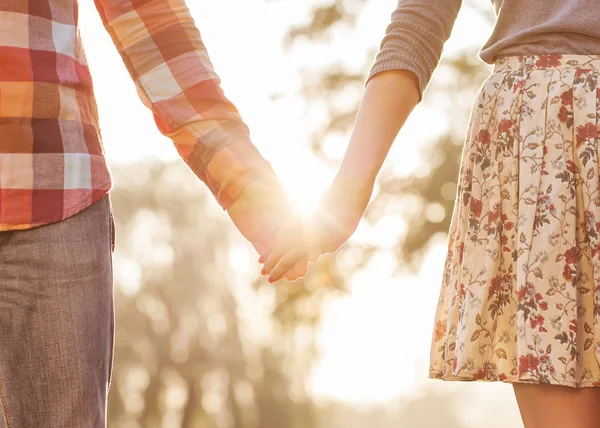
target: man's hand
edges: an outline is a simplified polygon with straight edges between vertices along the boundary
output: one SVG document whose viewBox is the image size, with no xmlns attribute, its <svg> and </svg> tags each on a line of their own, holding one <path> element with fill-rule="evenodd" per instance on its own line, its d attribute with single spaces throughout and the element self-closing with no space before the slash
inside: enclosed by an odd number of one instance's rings
<svg viewBox="0 0 600 428">
<path fill-rule="evenodd" d="M 373 184 L 369 181 L 355 178 L 347 179 L 342 177 L 335 180 L 328 192 L 324 195 L 321 208 L 313 218 L 308 220 L 297 217 L 291 217 L 279 231 L 274 235 L 275 237 L 262 252 L 259 261 L 264 263 L 263 274 L 269 275 L 269 282 L 275 282 L 289 274 L 291 269 L 295 271 L 297 262 L 306 260 L 315 261 L 319 255 L 337 251 L 350 237 L 356 229 L 372 194 Z"/>
<path fill-rule="evenodd" d="M 229 207 L 227 211 L 234 224 L 242 234 L 254 247 L 258 253 L 262 253 L 268 243 L 283 224 L 293 213 L 286 196 L 285 191 L 277 179 L 268 177 L 257 179 L 247 185 L 235 201 Z M 285 276 L 288 280 L 293 281 L 306 275 L 308 260 L 300 257 L 293 266 L 287 271 Z"/>
</svg>

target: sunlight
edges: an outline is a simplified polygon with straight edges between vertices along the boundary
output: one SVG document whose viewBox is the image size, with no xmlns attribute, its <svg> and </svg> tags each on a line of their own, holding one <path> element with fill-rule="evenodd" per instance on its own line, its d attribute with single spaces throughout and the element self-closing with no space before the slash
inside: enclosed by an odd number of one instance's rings
<svg viewBox="0 0 600 428">
<path fill-rule="evenodd" d="M 319 200 L 330 184 L 333 172 L 322 164 L 318 160 L 309 150 L 303 151 L 299 149 L 294 155 L 294 159 L 286 159 L 286 162 L 280 167 L 274 166 L 277 174 L 286 190 L 290 202 L 300 215 L 309 217 L 318 209 Z"/>
<path fill-rule="evenodd" d="M 312 132 L 327 120 L 322 109 L 308 108 L 301 89 L 300 70 L 304 67 L 316 69 L 333 58 L 355 70 L 364 62 L 363 52 L 379 43 L 395 2 L 391 0 L 371 0 L 357 17 L 360 24 L 355 34 L 340 38 L 336 43 L 321 48 L 306 39 L 291 53 L 284 51 L 282 41 L 288 28 L 307 12 L 309 2 L 268 2 L 241 0 L 217 2 L 194 2 L 190 0 L 189 5 L 199 26 L 226 93 L 234 102 L 252 131 L 253 141 L 271 163 L 299 214 L 309 216 L 316 211 L 320 197 L 328 188 L 335 173 L 311 152 L 310 139 Z M 351 292 L 325 307 L 319 333 L 319 357 L 308 383 L 312 397 L 342 400 L 354 404 L 384 402 L 405 393 L 410 394 L 427 377 L 419 362 L 428 362 L 431 322 L 437 301 L 446 243 L 431 246 L 418 277 L 395 277 L 392 249 L 406 226 L 400 217 L 424 208 L 412 199 L 403 198 L 397 216 L 389 216 L 373 227 L 361 226 L 353 238 L 360 244 L 376 244 L 388 252 L 379 256 L 351 280 Z M 106 149 L 111 163 L 123 165 L 147 157 L 168 161 L 180 159 L 170 141 L 158 133 L 151 115 L 139 100 L 125 67 L 91 4 L 81 2 L 81 28 L 94 78 Z M 250 285 L 260 269 L 255 252 L 248 243 L 233 246 L 229 253 L 233 271 L 228 273 L 240 316 L 239 326 L 247 343 L 265 344 L 274 336 L 271 318 L 273 289 L 258 293 Z M 405 126 L 387 161 L 387 167 L 398 176 L 411 175 L 423 165 L 420 142 L 437 138 L 444 130 L 448 119 L 433 107 L 421 104 Z M 482 39 L 488 30 L 474 17 L 464 14 L 455 25 L 448 52 L 457 51 Z M 119 252 L 115 262 L 115 275 L 125 297 L 137 294 L 143 283 L 142 267 Z M 147 372 L 135 368 L 125 372 L 133 390 L 125 402 L 128 412 L 138 412 L 143 407 L 142 394 L 137 392 L 149 382 Z M 342 158 L 349 136 L 336 134 L 328 136 L 324 146 L 325 155 L 331 159 Z M 213 376 L 202 380 L 210 386 L 205 405 L 208 409 L 219 408 L 220 379 Z M 443 196 L 453 200 L 456 190 L 452 182 L 442 186 Z M 441 219 L 440 205 L 426 209 L 427 219 Z M 245 37 L 226 37 L 226 28 L 235 28 Z M 288 95 L 277 102 L 270 98 L 273 93 Z M 138 249 L 143 259 L 157 256 Z M 240 71 L 240 64 L 260 64 Z M 497 395 L 488 393 L 489 400 L 495 400 Z M 166 398 L 177 402 L 179 396 Z M 250 365 L 257 371 L 259 364 Z"/>
<path fill-rule="evenodd" d="M 315 213 L 318 208 L 320 193 L 315 191 L 313 187 L 302 183 L 294 182 L 295 183 L 285 184 L 285 185 L 290 202 L 297 213 L 304 217 L 309 217 Z"/>
</svg>

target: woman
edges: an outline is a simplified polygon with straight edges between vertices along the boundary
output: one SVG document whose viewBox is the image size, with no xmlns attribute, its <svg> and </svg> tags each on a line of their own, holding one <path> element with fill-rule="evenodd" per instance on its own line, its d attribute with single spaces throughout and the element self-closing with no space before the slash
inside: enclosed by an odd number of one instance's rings
<svg viewBox="0 0 600 428">
<path fill-rule="evenodd" d="M 600 14 L 595 0 L 493 0 L 497 15 L 495 29 L 479 55 L 495 69 L 482 86 L 474 104 L 463 153 L 456 204 L 450 227 L 449 246 L 432 340 L 430 378 L 457 381 L 500 381 L 512 383 L 525 428 L 588 428 L 600 426 L 600 169 L 598 155 L 598 127 L 600 115 Z M 396 135 L 421 96 L 440 57 L 460 7 L 461 0 L 400 0 L 371 72 L 344 161 L 323 203 L 327 216 L 311 228 L 301 228 L 295 220 L 286 225 L 261 256 L 271 281 L 276 281 L 302 257 L 313 252 L 334 252 L 354 231 L 369 200 L 376 177 Z"/>
</svg>

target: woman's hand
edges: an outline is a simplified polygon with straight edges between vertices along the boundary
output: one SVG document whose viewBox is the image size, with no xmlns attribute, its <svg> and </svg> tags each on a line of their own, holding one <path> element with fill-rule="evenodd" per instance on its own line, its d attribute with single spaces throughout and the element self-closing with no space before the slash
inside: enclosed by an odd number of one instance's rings
<svg viewBox="0 0 600 428">
<path fill-rule="evenodd" d="M 259 254 L 263 253 L 266 246 L 277 232 L 278 227 L 285 224 L 286 220 L 290 218 L 292 209 L 287 200 L 283 187 L 274 175 L 250 182 L 227 211 L 235 225 L 242 234 L 254 247 Z M 302 259 L 286 272 L 286 278 L 291 281 L 301 278 L 306 274 L 308 266 L 308 259 Z"/>
<path fill-rule="evenodd" d="M 325 195 L 321 209 L 313 219 L 306 221 L 296 218 L 288 221 L 261 254 L 260 262 L 266 264 L 263 273 L 268 275 L 271 282 L 277 281 L 293 266 L 295 262 L 308 255 L 314 261 L 319 254 L 336 251 L 355 231 L 371 196 L 375 180 L 394 140 L 405 121 L 420 99 L 420 92 L 417 75 L 407 70 L 394 70 L 376 73 L 367 84 L 345 156 L 337 176 L 331 188 Z"/>
<path fill-rule="evenodd" d="M 312 218 L 306 219 L 295 217 L 289 220 L 278 232 L 262 253 L 259 262 L 264 263 L 263 275 L 269 275 L 269 282 L 275 282 L 279 280 L 284 276 L 293 277 L 291 270 L 302 260 L 315 261 L 320 255 L 337 251 L 351 236 L 355 231 L 370 199 L 374 185 L 361 179 L 338 177 L 323 197 L 319 211 Z"/>
</svg>

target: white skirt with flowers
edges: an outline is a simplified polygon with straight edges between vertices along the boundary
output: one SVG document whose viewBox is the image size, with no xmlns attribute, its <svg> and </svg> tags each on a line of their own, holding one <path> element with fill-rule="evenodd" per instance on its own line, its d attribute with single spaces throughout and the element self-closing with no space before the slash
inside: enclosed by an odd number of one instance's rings
<svg viewBox="0 0 600 428">
<path fill-rule="evenodd" d="M 451 223 L 448 252 L 436 316 L 431 351 L 429 377 L 446 380 L 545 383 L 575 387 L 600 387 L 600 172 L 599 149 L 600 99 L 600 55 L 506 56 L 497 60 L 493 71 L 482 87 L 475 102 L 464 148 L 455 207 Z"/>
</svg>

